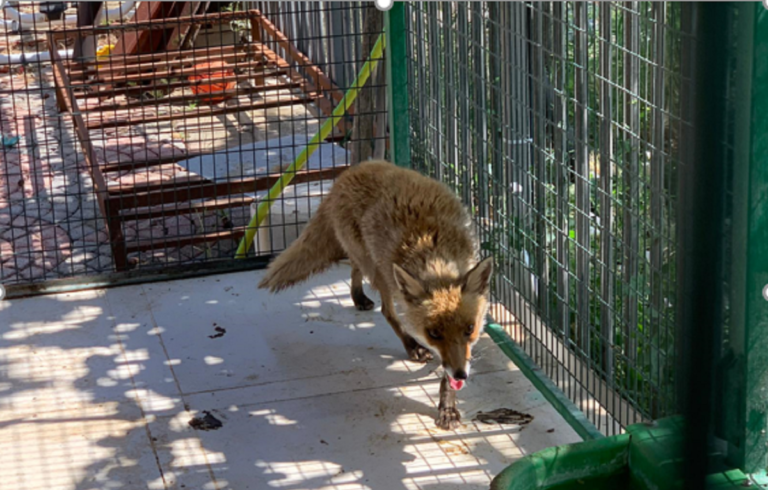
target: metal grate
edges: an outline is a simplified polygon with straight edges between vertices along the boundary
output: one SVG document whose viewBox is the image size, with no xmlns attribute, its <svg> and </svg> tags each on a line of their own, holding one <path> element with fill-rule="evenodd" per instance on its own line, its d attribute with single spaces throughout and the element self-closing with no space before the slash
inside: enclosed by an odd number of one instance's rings
<svg viewBox="0 0 768 490">
<path fill-rule="evenodd" d="M 2 94 L 0 128 L 5 137 L 20 140 L 0 151 L 0 279 L 5 285 L 28 284 L 43 280 L 140 270 L 156 272 L 195 267 L 229 266 L 257 202 L 310 141 L 349 87 L 369 53 L 362 53 L 365 35 L 375 38 L 380 32 L 363 33 L 365 5 L 357 3 L 298 2 L 283 10 L 269 2 L 141 2 L 128 13 L 98 10 L 97 2 L 74 3 L 60 20 L 41 20 L 35 4 L 22 4 L 17 9 L 33 21 L 20 26 L 9 21 L 5 26 L 6 52 L 33 49 L 47 55 L 40 60 L 7 59 L 0 77 Z M 364 141 L 352 132 L 355 119 L 370 121 L 386 112 L 356 106 L 321 145 L 272 209 L 254 244 L 253 256 L 260 265 L 295 239 L 336 176 L 350 165 L 363 145 L 384 147 L 386 121 L 379 121 L 376 141 Z M 384 93 L 382 77 L 372 78 L 362 92 Z M 6 20 L 17 14 L 16 8 L 5 7 Z"/>
<path fill-rule="evenodd" d="M 497 269 L 493 315 L 533 359 L 604 434 L 612 434 L 633 423 L 675 412 L 674 378 L 677 184 L 685 157 L 680 137 L 690 128 L 691 42 L 690 10 L 680 4 L 643 2 L 459 3 L 407 3 L 406 12 L 412 165 L 452 186 L 470 206 L 480 232 L 484 253 L 494 255 Z"/>
</svg>

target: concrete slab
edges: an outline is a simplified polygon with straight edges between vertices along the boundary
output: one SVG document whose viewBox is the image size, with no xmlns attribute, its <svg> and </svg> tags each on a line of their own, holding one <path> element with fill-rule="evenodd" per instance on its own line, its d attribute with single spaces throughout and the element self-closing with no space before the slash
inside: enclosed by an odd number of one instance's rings
<svg viewBox="0 0 768 490">
<path fill-rule="evenodd" d="M 0 479 L 0 490 L 121 488 L 233 490 L 275 488 L 308 489 L 485 489 L 493 476 L 519 457 L 547 447 L 578 441 L 577 435 L 485 335 L 478 345 L 472 379 L 459 398 L 465 424 L 456 431 L 439 431 L 434 425 L 439 381 L 437 364 L 418 365 L 405 360 L 401 345 L 379 311 L 356 312 L 348 295 L 349 267 L 342 266 L 275 297 L 255 289 L 262 272 L 248 272 L 92 292 L 1 302 L 0 311 L 0 446 L 12 467 L 11 477 Z M 527 427 L 487 425 L 472 420 L 478 411 L 509 407 L 535 416 Z M 190 427 L 190 419 L 210 414 L 222 423 L 215 431 Z"/>
</svg>

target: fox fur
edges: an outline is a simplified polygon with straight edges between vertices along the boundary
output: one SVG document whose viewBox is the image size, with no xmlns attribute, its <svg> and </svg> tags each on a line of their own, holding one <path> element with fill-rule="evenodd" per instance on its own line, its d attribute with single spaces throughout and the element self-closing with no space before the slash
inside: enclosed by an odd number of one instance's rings
<svg viewBox="0 0 768 490">
<path fill-rule="evenodd" d="M 441 383 L 438 427 L 448 429 L 459 425 L 460 418 L 456 403 L 456 392 L 462 388 L 470 369 L 471 350 L 482 330 L 488 306 L 488 295 L 493 266 L 490 258 L 478 262 L 478 245 L 471 219 L 459 199 L 445 185 L 411 170 L 404 169 L 384 161 L 369 161 L 349 169 L 340 176 L 299 238 L 271 263 L 259 287 L 276 292 L 295 285 L 346 258 L 351 262 L 351 297 L 359 310 L 371 310 L 375 305 L 363 292 L 363 276 L 380 293 L 383 314 L 401 340 L 411 361 L 425 362 L 435 355 L 441 359 L 445 373 Z M 395 311 L 395 302 L 401 307 L 405 321 L 401 322 Z"/>
</svg>

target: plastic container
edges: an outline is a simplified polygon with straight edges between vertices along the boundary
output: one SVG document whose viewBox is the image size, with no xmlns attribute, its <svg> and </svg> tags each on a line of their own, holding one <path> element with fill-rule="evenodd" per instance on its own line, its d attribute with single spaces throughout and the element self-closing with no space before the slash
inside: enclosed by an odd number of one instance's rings
<svg viewBox="0 0 768 490">
<path fill-rule="evenodd" d="M 195 66 L 195 73 L 187 78 L 192 82 L 210 79 L 212 83 L 207 84 L 203 83 L 199 84 L 195 84 L 190 87 L 193 93 L 199 96 L 199 101 L 203 103 L 212 104 L 218 104 L 231 97 L 223 96 L 212 96 L 214 94 L 233 89 L 236 85 L 236 81 L 222 81 L 216 82 L 214 79 L 234 76 L 234 70 L 221 61 L 206 63 L 199 64 Z"/>
<path fill-rule="evenodd" d="M 571 490 L 575 489 L 590 490 L 664 490 L 681 488 L 682 484 L 678 474 L 682 423 L 679 417 L 660 420 L 652 424 L 636 424 L 628 427 L 625 434 L 568 445 L 549 448 L 531 455 L 511 465 L 493 480 L 490 490 Z M 711 488 L 723 489 L 732 488 L 743 488 L 748 479 L 741 471 L 735 470 L 711 475 L 708 479 Z"/>
</svg>

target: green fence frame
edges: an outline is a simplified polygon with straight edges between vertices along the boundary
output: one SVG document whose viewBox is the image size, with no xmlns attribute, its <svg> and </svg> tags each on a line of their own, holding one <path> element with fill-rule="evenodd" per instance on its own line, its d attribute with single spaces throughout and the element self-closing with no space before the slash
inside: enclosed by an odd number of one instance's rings
<svg viewBox="0 0 768 490">
<path fill-rule="evenodd" d="M 731 3 L 738 22 L 736 46 L 730 54 L 736 58 L 736 97 L 731 101 L 735 106 L 733 185 L 733 242 L 730 304 L 731 318 L 727 341 L 730 348 L 722 362 L 726 371 L 723 399 L 728 402 L 723 410 L 724 436 L 729 446 L 728 463 L 749 473 L 765 472 L 768 465 L 768 295 L 768 170 L 768 11 L 759 2 Z"/>
<path fill-rule="evenodd" d="M 386 58 L 389 126 L 390 136 L 390 153 L 392 162 L 399 166 L 410 167 L 411 156 L 410 139 L 410 123 L 408 109 L 408 85 L 405 10 L 403 2 L 393 2 L 393 6 L 385 14 L 385 29 L 387 48 Z"/>
</svg>

